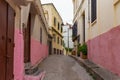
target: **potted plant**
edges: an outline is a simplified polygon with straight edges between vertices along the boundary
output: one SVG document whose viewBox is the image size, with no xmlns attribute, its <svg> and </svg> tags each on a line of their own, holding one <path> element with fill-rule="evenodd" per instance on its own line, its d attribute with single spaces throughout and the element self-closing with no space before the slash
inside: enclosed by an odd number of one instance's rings
<svg viewBox="0 0 120 80">
<path fill-rule="evenodd" d="M 81 44 L 78 44 L 77 48 L 78 46 L 77 52 L 77 56 L 80 57 L 80 50 Z"/>
<path fill-rule="evenodd" d="M 80 45 L 79 51 L 80 49 L 80 54 L 81 58 L 86 59 L 87 59 L 87 45 L 84 43 L 81 47 Z"/>
</svg>

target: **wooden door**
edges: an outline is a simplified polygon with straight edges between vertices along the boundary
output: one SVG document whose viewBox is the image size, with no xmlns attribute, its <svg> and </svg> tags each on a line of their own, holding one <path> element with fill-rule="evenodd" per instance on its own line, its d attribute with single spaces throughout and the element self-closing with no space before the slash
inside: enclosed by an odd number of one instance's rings
<svg viewBox="0 0 120 80">
<path fill-rule="evenodd" d="M 5 76 L 6 68 L 5 70 L 6 66 L 6 56 L 5 58 L 6 54 L 6 33 L 7 25 L 6 20 L 7 22 L 7 15 L 6 17 L 7 13 L 7 4 L 2 0 L 0 0 L 0 80 L 5 80 Z"/>
<path fill-rule="evenodd" d="M 6 57 L 7 61 L 7 65 L 6 69 L 7 67 L 6 76 L 7 79 L 5 80 L 11 80 L 13 77 L 13 73 L 12 75 L 13 71 L 13 62 L 14 54 L 13 56 L 14 50 L 14 20 L 15 22 L 14 16 L 15 14 L 13 9 L 9 6 L 8 7 L 8 26 L 7 30 L 8 28 L 7 33 L 7 52 Z"/>
<path fill-rule="evenodd" d="M 31 37 L 30 38 L 31 34 L 31 15 L 29 15 L 28 24 L 26 29 L 25 29 L 24 42 L 24 62 L 26 63 L 30 62 L 30 49 Z"/>
<path fill-rule="evenodd" d="M 0 0 L 0 80 L 12 80 L 13 78 L 13 61 L 14 45 L 14 11 L 4 0 Z"/>
</svg>

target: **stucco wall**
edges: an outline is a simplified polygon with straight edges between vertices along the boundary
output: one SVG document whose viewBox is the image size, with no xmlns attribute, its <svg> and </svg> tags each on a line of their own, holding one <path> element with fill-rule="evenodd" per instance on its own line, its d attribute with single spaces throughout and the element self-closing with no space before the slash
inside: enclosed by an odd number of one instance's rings
<svg viewBox="0 0 120 80">
<path fill-rule="evenodd" d="M 89 18 L 88 13 L 89 15 L 88 10 L 89 9 L 88 6 L 89 8 L 88 1 L 89 0 L 84 0 L 82 4 L 82 1 L 80 0 L 78 0 L 77 4 L 78 2 L 79 4 L 79 8 L 77 9 L 75 14 L 74 15 L 74 20 L 73 21 L 74 23 L 77 22 L 77 26 L 78 34 L 76 35 L 80 35 L 80 43 L 84 43 L 83 38 L 83 14 L 85 17 L 85 40 L 87 41 L 89 38 L 89 31 L 88 33 L 89 29 Z M 80 4 L 81 4 L 81 5 L 80 6 Z"/>
<path fill-rule="evenodd" d="M 15 8 L 16 12 L 15 21 L 15 31 L 14 40 L 15 44 L 14 53 L 14 80 L 23 80 L 24 74 L 25 76 L 24 71 L 24 46 L 23 31 L 23 23 L 25 24 L 24 26 L 26 27 L 28 19 L 30 4 L 27 7 L 23 6 L 21 7 L 21 11 L 19 8 Z M 47 38 L 48 38 L 47 36 L 47 32 L 46 32 L 44 27 L 41 22 L 41 20 L 38 16 L 37 14 L 36 16 L 32 16 L 33 18 L 31 23 L 32 27 L 33 28 L 31 28 L 33 32 L 31 36 L 32 36 L 31 39 L 31 61 L 32 65 L 34 65 L 41 60 L 46 57 L 47 57 L 48 53 Z M 43 40 L 42 38 L 43 43 L 41 45 L 40 40 L 40 26 L 43 30 L 43 38 L 42 36 Z"/>
<path fill-rule="evenodd" d="M 90 40 L 89 40 L 87 44 L 88 44 L 88 58 L 97 64 L 98 64 L 111 71 L 120 76 L 120 68 L 119 70 L 120 66 L 120 60 L 119 62 L 120 56 L 120 42 L 119 44 L 120 38 L 120 34 L 119 36 L 120 30 L 120 26 L 118 26 L 114 28 L 107 32 L 102 34 L 99 36 L 97 36 L 97 37 Z"/>
<path fill-rule="evenodd" d="M 120 23 L 120 1 L 115 5 L 114 5 L 115 17 L 115 25 L 119 25 Z"/>
<path fill-rule="evenodd" d="M 39 21 L 41 20 L 39 16 L 37 15 L 32 15 L 31 19 L 32 18 L 34 18 L 35 21 L 34 22 L 32 26 L 31 25 L 32 29 L 31 27 L 32 31 L 31 29 L 32 32 L 31 37 L 31 61 L 32 65 L 34 65 L 39 62 L 43 60 L 44 58 L 48 56 L 48 43 L 47 45 L 48 38 L 47 31 L 46 33 L 45 27 L 42 22 L 43 21 Z M 42 44 L 40 41 L 40 28 L 42 28 Z"/>
<path fill-rule="evenodd" d="M 94 23 L 90 23 L 90 29 L 89 27 L 90 31 L 91 32 L 87 33 L 91 35 L 88 37 L 93 38 L 94 38 L 100 35 L 100 34 L 104 34 L 103 33 L 108 31 L 113 28 L 114 24 L 114 19 L 115 21 L 114 16 L 114 5 L 112 4 L 114 4 L 113 0 L 98 0 L 97 3 L 97 18 L 95 23 L 93 24 Z"/>
<path fill-rule="evenodd" d="M 79 11 L 78 9 L 77 15 L 74 15 L 74 21 L 72 22 L 78 21 L 78 34 L 83 35 L 83 31 L 81 27 L 83 23 L 82 22 L 82 14 L 85 10 L 85 23 L 86 35 L 86 39 L 88 46 L 88 58 L 97 64 L 100 64 L 98 65 L 102 66 L 120 76 L 120 68 L 119 70 L 120 65 L 119 56 L 120 56 L 119 51 L 120 53 L 120 43 L 119 45 L 120 38 L 120 34 L 119 36 L 120 30 L 120 26 L 117 25 L 120 25 L 120 1 L 116 4 L 114 6 L 114 0 L 97 0 L 97 18 L 95 22 L 93 23 L 88 23 L 89 17 L 90 15 L 91 17 L 91 9 L 87 6 L 91 7 L 91 3 L 90 5 L 86 5 L 88 4 L 87 1 L 89 0 L 84 0 L 84 2 L 81 6 Z M 83 37 L 81 36 L 81 42 L 83 42 L 82 40 Z"/>
<path fill-rule="evenodd" d="M 42 6 L 45 13 L 47 11 L 48 12 L 48 16 L 49 20 L 46 19 L 48 22 L 49 27 L 51 27 L 53 23 L 52 19 L 51 21 L 52 17 L 51 14 L 52 16 L 52 12 L 50 11 L 52 11 L 49 5 L 43 5 Z M 48 7 L 49 6 L 49 9 Z"/>
<path fill-rule="evenodd" d="M 53 38 L 53 48 L 60 49 L 58 50 L 63 50 L 63 46 L 61 44 L 61 40 L 63 40 L 63 38 L 62 36 L 61 38 L 62 34 L 61 29 L 62 25 L 61 27 L 62 21 L 61 16 L 60 16 L 58 12 L 57 14 L 57 12 L 53 6 L 51 4 L 52 17 L 51 21 L 52 19 L 52 25 L 54 29 L 56 29 L 57 32 L 58 32 L 58 33 L 57 33 L 56 33 L 53 29 L 53 34 L 55 34 L 56 36 L 56 41 L 55 43 Z M 56 19 L 56 26 L 54 26 L 54 16 Z M 58 21 L 60 26 L 59 27 L 59 31 L 58 28 Z M 59 45 L 58 42 L 58 38 L 59 36 Z M 58 34 L 61 34 L 61 36 L 57 34 L 60 33 Z"/>
<path fill-rule="evenodd" d="M 22 26 L 24 22 L 25 26 L 23 27 L 27 27 L 28 19 L 30 11 L 30 8 L 31 4 L 30 3 L 26 6 L 21 6 L 21 24 Z"/>
<path fill-rule="evenodd" d="M 31 38 L 31 64 L 34 65 L 38 63 L 39 62 L 40 62 L 48 56 L 48 45 L 44 44 L 41 44 L 40 41 L 37 40 L 33 38 Z"/>
<path fill-rule="evenodd" d="M 33 17 L 34 19 L 34 22 L 31 27 L 32 31 L 31 29 L 32 34 L 31 34 L 33 38 L 34 38 L 39 41 L 40 41 L 40 28 L 42 28 L 42 44 L 46 44 L 45 45 L 47 44 L 48 37 L 47 33 L 45 29 L 45 27 L 42 22 L 43 21 L 39 21 L 41 20 L 39 16 L 40 15 L 32 15 L 32 19 Z M 34 17 L 35 17 L 36 18 L 34 18 Z"/>
<path fill-rule="evenodd" d="M 97 64 L 98 64 L 103 67 L 111 71 L 120 76 L 120 68 L 119 70 L 120 65 L 119 56 L 120 56 L 119 51 L 120 53 L 120 43 L 119 45 L 120 37 L 119 35 L 120 31 L 120 26 L 117 25 L 120 25 L 120 14 L 119 16 L 120 10 L 120 3 L 119 3 L 115 5 L 114 4 L 114 0 L 98 0 L 97 3 L 97 18 L 95 23 L 94 24 L 90 23 L 89 34 L 88 32 L 89 36 L 89 39 L 87 43 L 88 45 L 88 58 Z"/>
<path fill-rule="evenodd" d="M 49 27 L 51 27 L 52 35 L 54 34 L 56 35 L 56 41 L 54 41 L 54 39 L 52 39 L 52 47 L 60 50 L 63 50 L 63 46 L 61 45 L 61 40 L 63 39 L 59 34 L 61 34 L 62 35 L 61 28 L 62 26 L 61 25 L 62 24 L 62 20 L 61 17 L 52 3 L 48 3 L 48 4 L 43 4 L 43 9 L 44 9 L 44 11 L 47 11 L 49 16 L 49 21 L 48 22 Z M 54 26 L 54 16 L 56 18 L 56 26 Z M 58 30 L 58 22 L 59 22 L 60 26 L 59 30 Z M 54 30 L 52 30 L 53 27 L 58 33 L 55 32 Z M 57 41 L 58 41 L 57 38 L 59 37 L 59 45 Z M 60 33 L 58 34 L 58 33 Z"/>
<path fill-rule="evenodd" d="M 14 56 L 14 79 L 17 80 L 23 80 L 24 72 L 24 45 L 23 41 L 24 43 L 23 39 L 23 35 L 21 33 L 20 35 L 19 29 L 15 29 L 15 39 L 14 37 L 15 41 Z"/>
<path fill-rule="evenodd" d="M 52 39 L 52 44 L 54 49 L 55 48 L 61 50 L 63 49 L 63 45 L 62 47 L 61 42 L 62 37 L 55 32 L 53 31 L 52 35 L 53 34 L 57 35 L 54 37 L 56 37 L 56 41 L 53 40 L 55 39 Z M 58 42 L 58 36 L 59 38 L 59 45 Z"/>
<path fill-rule="evenodd" d="M 24 40 L 23 42 L 23 36 L 21 28 L 21 22 L 20 24 L 21 20 L 21 12 L 19 8 L 18 7 L 14 7 L 16 13 L 15 20 L 15 25 L 14 40 L 15 45 L 14 50 L 14 74 L 13 72 L 14 76 L 14 80 L 23 80 L 24 72 L 24 42 L 23 44 Z"/>
</svg>

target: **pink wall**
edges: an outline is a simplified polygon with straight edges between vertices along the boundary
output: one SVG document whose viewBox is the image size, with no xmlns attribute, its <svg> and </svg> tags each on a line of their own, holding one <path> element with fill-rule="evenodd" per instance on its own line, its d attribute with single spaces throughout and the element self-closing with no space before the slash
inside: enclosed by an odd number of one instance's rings
<svg viewBox="0 0 120 80">
<path fill-rule="evenodd" d="M 24 75 L 25 77 L 24 72 L 24 45 L 23 36 L 20 32 L 19 34 L 19 29 L 15 29 L 15 33 L 14 37 L 15 35 L 14 40 L 15 44 L 14 53 L 14 80 L 23 80 Z M 40 42 L 32 38 L 31 39 L 31 61 L 32 65 L 34 65 L 40 61 L 41 61 L 48 56 L 48 46 L 46 45 L 40 44 Z"/>
<path fill-rule="evenodd" d="M 24 58 L 23 54 L 24 56 L 23 49 L 24 49 L 23 42 L 23 35 L 19 33 L 19 30 L 17 29 L 15 29 L 14 42 L 15 42 L 14 55 L 14 80 L 23 80 L 24 72 L 24 63 L 23 62 Z"/>
<path fill-rule="evenodd" d="M 88 58 L 97 64 L 98 64 L 111 71 L 120 76 L 120 26 L 118 26 L 105 33 L 91 40 L 90 40 L 87 42 L 88 46 Z"/>
<path fill-rule="evenodd" d="M 32 65 L 34 65 L 39 62 L 41 61 L 48 56 L 48 45 L 46 43 L 46 45 L 39 43 L 41 42 L 36 40 L 32 38 L 31 39 L 31 61 Z"/>
</svg>

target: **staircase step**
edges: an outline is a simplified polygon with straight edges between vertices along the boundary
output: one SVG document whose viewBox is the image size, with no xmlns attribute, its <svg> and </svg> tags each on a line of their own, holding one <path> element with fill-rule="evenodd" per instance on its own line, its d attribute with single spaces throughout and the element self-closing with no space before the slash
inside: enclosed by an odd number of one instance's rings
<svg viewBox="0 0 120 80">
<path fill-rule="evenodd" d="M 24 65 L 25 69 L 30 69 L 31 67 L 31 63 L 29 63 L 31 62 L 25 63 L 25 67 Z"/>
<path fill-rule="evenodd" d="M 45 75 L 45 71 L 43 71 L 39 69 L 38 70 L 38 71 L 31 75 L 26 75 L 24 76 L 24 80 L 43 80 Z"/>
<path fill-rule="evenodd" d="M 34 67 L 32 67 L 28 69 L 25 69 L 25 74 L 29 75 L 33 74 L 38 71 L 38 66 Z"/>
</svg>

